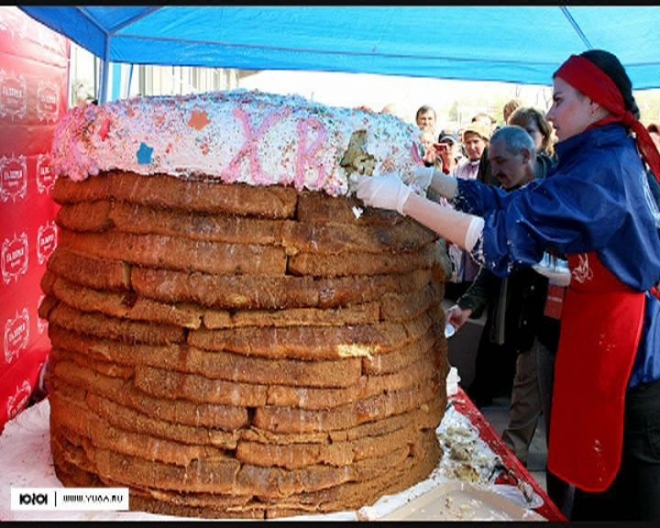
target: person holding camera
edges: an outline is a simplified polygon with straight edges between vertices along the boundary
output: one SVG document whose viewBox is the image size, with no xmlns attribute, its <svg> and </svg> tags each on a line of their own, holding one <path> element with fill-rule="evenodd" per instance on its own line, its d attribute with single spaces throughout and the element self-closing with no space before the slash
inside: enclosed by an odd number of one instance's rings
<svg viewBox="0 0 660 528">
<path fill-rule="evenodd" d="M 442 171 L 446 174 L 452 174 L 463 159 L 461 147 L 461 144 L 457 135 L 445 130 L 440 132 L 438 140 L 434 145 L 436 154 L 442 162 Z"/>
</svg>

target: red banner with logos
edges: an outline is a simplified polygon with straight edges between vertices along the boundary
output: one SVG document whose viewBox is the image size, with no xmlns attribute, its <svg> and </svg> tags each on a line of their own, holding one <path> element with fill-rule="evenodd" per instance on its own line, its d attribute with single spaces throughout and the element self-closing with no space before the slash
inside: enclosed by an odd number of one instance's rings
<svg viewBox="0 0 660 528">
<path fill-rule="evenodd" d="M 43 297 L 40 285 L 47 261 L 57 244 L 57 228 L 54 221 L 58 208 L 52 199 L 54 179 L 50 169 L 50 150 L 55 123 L 67 108 L 70 44 L 67 39 L 31 18 L 14 6 L 0 6 L 0 309 L 0 433 L 6 422 L 26 407 L 37 384 L 41 370 L 50 352 L 46 321 L 39 318 L 38 307 Z"/>
</svg>

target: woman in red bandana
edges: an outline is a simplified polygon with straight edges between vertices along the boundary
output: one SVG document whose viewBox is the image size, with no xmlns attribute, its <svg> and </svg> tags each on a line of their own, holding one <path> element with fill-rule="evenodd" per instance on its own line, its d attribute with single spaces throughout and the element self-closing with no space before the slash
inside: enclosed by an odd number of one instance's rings
<svg viewBox="0 0 660 528">
<path fill-rule="evenodd" d="M 572 520 L 660 520 L 660 295 L 656 287 L 660 278 L 660 213 L 654 197 L 655 177 L 660 177 L 660 155 L 640 120 L 630 80 L 619 60 L 607 51 L 591 50 L 569 58 L 553 76 L 553 104 L 547 116 L 556 130 L 558 164 L 545 180 L 533 182 L 514 194 L 474 181 L 452 179 L 431 168 L 418 168 L 415 188 L 433 189 L 451 201 L 457 210 L 443 206 L 411 190 L 397 174 L 353 178 L 356 194 L 366 205 L 396 210 L 422 223 L 450 241 L 470 251 L 473 257 L 502 278 L 514 269 L 539 263 L 545 251 L 567 255 L 572 278 L 563 304 L 560 342 L 556 360 L 548 465 L 550 471 L 576 487 Z"/>
</svg>

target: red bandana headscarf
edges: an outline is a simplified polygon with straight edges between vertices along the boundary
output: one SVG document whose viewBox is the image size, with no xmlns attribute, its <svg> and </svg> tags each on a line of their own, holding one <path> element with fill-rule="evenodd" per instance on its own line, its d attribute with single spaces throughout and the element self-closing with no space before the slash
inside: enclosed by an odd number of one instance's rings
<svg viewBox="0 0 660 528">
<path fill-rule="evenodd" d="M 573 55 L 557 70 L 556 76 L 561 78 L 579 91 L 610 112 L 609 116 L 593 124 L 589 128 L 620 122 L 632 130 L 635 134 L 638 148 L 644 160 L 648 165 L 658 181 L 660 181 L 660 155 L 647 130 L 635 117 L 631 111 L 626 110 L 623 97 L 619 89 L 611 78 L 591 61 L 581 56 Z"/>
</svg>

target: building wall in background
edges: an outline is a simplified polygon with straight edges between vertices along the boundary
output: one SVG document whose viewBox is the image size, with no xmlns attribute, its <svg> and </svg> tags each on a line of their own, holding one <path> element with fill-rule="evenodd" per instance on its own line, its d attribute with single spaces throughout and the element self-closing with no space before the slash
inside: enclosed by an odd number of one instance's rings
<svg viewBox="0 0 660 528">
<path fill-rule="evenodd" d="M 251 73 L 231 69 L 141 65 L 111 64 L 109 71 L 109 82 L 108 101 L 141 95 L 181 95 L 234 89 L 238 88 L 240 78 Z M 71 56 L 69 105 L 84 104 L 94 99 L 99 99 L 99 87 L 102 65 L 101 61 L 83 48 L 71 42 Z"/>
<path fill-rule="evenodd" d="M 412 123 L 417 109 L 425 103 L 435 108 L 438 114 L 438 128 L 457 128 L 466 124 L 477 112 L 488 112 L 498 119 L 505 102 L 514 97 L 520 98 L 527 104 L 547 111 L 552 93 L 549 86 L 527 86 L 508 83 L 457 81 L 453 80 L 336 72 L 290 71 L 261 71 L 212 68 L 135 65 L 132 70 L 129 65 L 115 64 L 110 66 L 108 100 L 112 100 L 140 95 L 177 95 L 243 88 L 283 94 L 297 94 L 314 101 L 331 106 L 355 107 L 366 106 L 377 112 L 390 103 L 394 103 L 398 117 Z M 72 42 L 69 105 L 75 105 L 99 97 L 99 81 L 102 65 L 100 60 Z"/>
</svg>

